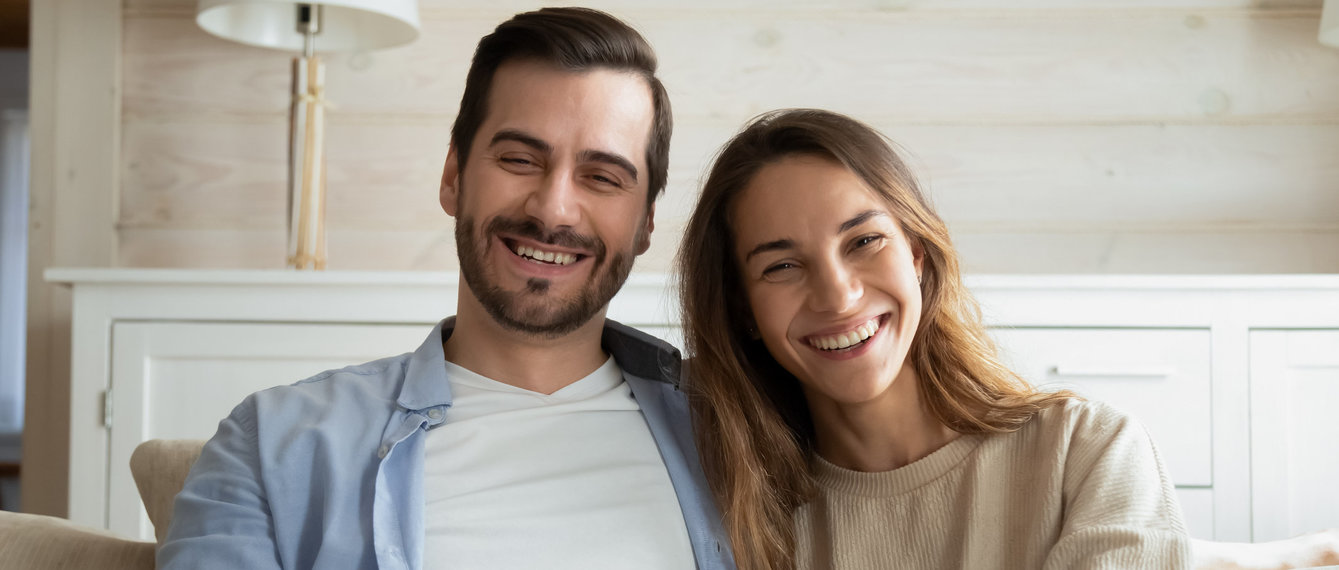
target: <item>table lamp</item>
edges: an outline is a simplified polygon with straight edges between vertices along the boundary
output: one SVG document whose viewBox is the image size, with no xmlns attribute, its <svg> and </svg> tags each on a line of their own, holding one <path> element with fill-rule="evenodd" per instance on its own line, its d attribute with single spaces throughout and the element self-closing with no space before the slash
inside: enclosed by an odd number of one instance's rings
<svg viewBox="0 0 1339 570">
<path fill-rule="evenodd" d="M 397 46 L 414 41 L 420 32 L 416 0 L 326 0 L 318 3 L 289 0 L 198 0 L 196 21 L 198 25 L 211 34 L 244 44 L 302 53 L 294 61 L 290 118 L 288 267 L 300 269 L 324 269 L 326 264 L 325 227 L 324 221 L 325 197 L 323 131 L 325 100 L 323 91 L 324 67 L 316 52 L 363 51 Z"/>
</svg>

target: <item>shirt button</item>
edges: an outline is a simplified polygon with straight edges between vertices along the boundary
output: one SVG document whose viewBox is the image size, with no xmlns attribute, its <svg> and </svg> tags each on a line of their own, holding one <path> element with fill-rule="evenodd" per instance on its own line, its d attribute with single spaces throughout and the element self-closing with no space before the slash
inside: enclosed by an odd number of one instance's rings
<svg viewBox="0 0 1339 570">
<path fill-rule="evenodd" d="M 389 451 L 389 446 L 383 444 L 378 450 L 378 458 L 385 458 Z"/>
<path fill-rule="evenodd" d="M 438 420 L 442 418 L 443 414 L 440 409 L 435 408 L 428 411 L 428 417 L 434 420 Z"/>
</svg>

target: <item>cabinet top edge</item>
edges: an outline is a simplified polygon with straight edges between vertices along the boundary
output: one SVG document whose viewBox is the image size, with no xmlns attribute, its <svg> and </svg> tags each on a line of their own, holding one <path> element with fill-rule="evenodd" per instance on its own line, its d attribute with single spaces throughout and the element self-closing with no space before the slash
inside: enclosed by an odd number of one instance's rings
<svg viewBox="0 0 1339 570">
<path fill-rule="evenodd" d="M 43 275 L 47 282 L 68 285 L 283 285 L 306 286 L 456 286 L 459 282 L 457 271 L 304 271 L 279 269 L 261 270 L 101 268 L 56 267 L 46 269 Z M 1270 289 L 1339 290 L 1339 274 L 1136 275 L 1090 274 L 972 274 L 964 277 L 965 284 L 972 290 L 1054 289 L 1085 290 L 1255 290 Z M 627 281 L 630 286 L 674 286 L 674 275 L 660 272 L 634 272 Z"/>
</svg>

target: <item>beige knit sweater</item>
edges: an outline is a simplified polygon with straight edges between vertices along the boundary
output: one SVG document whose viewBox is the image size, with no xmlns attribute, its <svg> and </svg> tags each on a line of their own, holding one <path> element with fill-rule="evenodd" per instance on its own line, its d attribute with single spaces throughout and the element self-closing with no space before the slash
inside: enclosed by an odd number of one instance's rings
<svg viewBox="0 0 1339 570">
<path fill-rule="evenodd" d="M 1104 404 L 1074 400 L 1044 411 L 1018 431 L 1003 435 L 963 435 L 923 459 L 893 471 L 874 473 L 853 472 L 816 458 L 815 472 L 821 495 L 796 513 L 799 569 L 911 569 L 946 568 L 981 569 L 1169 569 L 1190 567 L 1191 549 L 1172 484 L 1149 436 L 1141 425 Z"/>
</svg>

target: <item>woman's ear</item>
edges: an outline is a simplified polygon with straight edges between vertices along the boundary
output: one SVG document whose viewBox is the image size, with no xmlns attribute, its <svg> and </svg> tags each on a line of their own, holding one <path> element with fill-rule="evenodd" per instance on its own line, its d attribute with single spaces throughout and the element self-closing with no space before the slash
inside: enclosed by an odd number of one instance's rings
<svg viewBox="0 0 1339 570">
<path fill-rule="evenodd" d="M 924 270 L 925 248 L 921 239 L 915 239 L 911 244 L 914 266 L 917 277 L 918 284 L 924 283 Z"/>
</svg>

